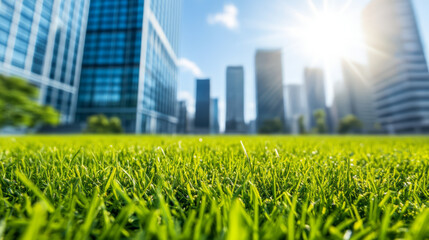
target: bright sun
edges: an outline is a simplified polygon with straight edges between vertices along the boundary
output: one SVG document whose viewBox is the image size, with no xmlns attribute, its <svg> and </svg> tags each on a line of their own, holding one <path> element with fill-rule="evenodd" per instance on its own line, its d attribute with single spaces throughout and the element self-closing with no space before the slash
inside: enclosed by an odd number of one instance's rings
<svg viewBox="0 0 429 240">
<path fill-rule="evenodd" d="M 309 17 L 300 15 L 301 25 L 295 28 L 295 36 L 298 37 L 298 41 L 305 53 L 315 60 L 321 60 L 325 62 L 329 61 L 329 62 L 338 60 L 342 58 L 348 59 L 356 49 L 360 47 L 361 39 L 360 30 L 354 18 L 347 13 L 347 9 L 343 8 L 341 10 L 327 9 L 329 8 L 317 9 L 311 4 L 314 15 Z"/>
</svg>

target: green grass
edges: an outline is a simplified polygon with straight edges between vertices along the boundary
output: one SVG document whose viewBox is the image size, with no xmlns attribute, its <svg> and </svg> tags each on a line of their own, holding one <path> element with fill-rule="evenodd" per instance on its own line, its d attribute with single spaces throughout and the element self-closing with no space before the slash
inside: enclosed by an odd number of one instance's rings
<svg viewBox="0 0 429 240">
<path fill-rule="evenodd" d="M 109 136 L 35 137 L 0 138 L 0 239 L 135 239 L 383 239 L 429 239 L 429 137 L 201 137 L 157 137 Z"/>
</svg>

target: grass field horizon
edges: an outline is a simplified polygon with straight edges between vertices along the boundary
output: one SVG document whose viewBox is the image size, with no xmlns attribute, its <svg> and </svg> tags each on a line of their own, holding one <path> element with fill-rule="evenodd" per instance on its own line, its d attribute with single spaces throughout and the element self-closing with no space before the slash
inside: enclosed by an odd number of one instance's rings
<svg viewBox="0 0 429 240">
<path fill-rule="evenodd" d="M 70 135 L 66 136 L 16 136 L 0 137 L 0 239 L 238 239 L 429 239 L 429 137 L 422 136 L 194 136 Z"/>
</svg>

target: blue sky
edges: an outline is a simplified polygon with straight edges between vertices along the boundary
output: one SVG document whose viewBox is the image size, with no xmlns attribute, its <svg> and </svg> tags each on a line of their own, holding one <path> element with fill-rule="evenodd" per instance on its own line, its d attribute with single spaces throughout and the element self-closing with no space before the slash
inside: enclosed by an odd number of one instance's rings
<svg viewBox="0 0 429 240">
<path fill-rule="evenodd" d="M 195 81 L 196 77 L 207 77 L 211 79 L 211 96 L 219 98 L 219 109 L 221 129 L 224 125 L 225 103 L 225 73 L 227 65 L 243 65 L 245 69 L 245 117 L 248 122 L 255 118 L 254 57 L 256 49 L 272 49 L 279 48 L 283 49 L 284 84 L 295 83 L 302 83 L 302 73 L 305 66 L 321 66 L 306 54 L 301 47 L 297 45 L 297 39 L 288 34 L 288 29 L 299 25 L 297 14 L 308 17 L 313 16 L 307 0 L 296 0 L 183 0 L 183 9 L 181 47 L 179 55 L 181 59 L 178 93 L 179 99 L 187 99 L 190 111 L 194 112 Z M 427 56 L 429 52 L 429 1 L 425 0 L 413 0 Z M 352 0 L 346 12 L 350 16 L 352 28 L 357 32 L 360 28 L 360 13 L 370 0 Z M 333 87 L 336 81 L 341 80 L 341 73 L 338 68 L 333 67 L 327 75 L 327 91 L 328 105 L 332 100 Z M 365 64 L 365 51 L 357 49 L 350 56 L 355 60 Z M 323 6 L 323 0 L 312 0 L 317 7 Z M 344 3 L 344 0 L 330 0 L 333 5 Z"/>
</svg>

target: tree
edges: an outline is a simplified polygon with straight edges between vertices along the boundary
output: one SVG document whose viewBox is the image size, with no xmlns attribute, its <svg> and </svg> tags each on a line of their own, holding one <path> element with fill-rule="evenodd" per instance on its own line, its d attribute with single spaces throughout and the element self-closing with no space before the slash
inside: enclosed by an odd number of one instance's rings
<svg viewBox="0 0 429 240">
<path fill-rule="evenodd" d="M 114 133 L 122 133 L 123 131 L 121 122 L 120 118 L 116 117 L 111 117 L 110 120 L 110 128 L 113 134 Z"/>
<path fill-rule="evenodd" d="M 298 122 L 299 134 L 305 134 L 307 133 L 304 121 L 304 116 L 302 115 L 298 118 Z"/>
<path fill-rule="evenodd" d="M 260 127 L 258 132 L 264 134 L 270 134 L 281 133 L 283 130 L 283 126 L 282 121 L 278 118 L 273 119 L 265 120 Z"/>
<path fill-rule="evenodd" d="M 121 123 L 121 120 L 117 117 L 111 117 L 109 120 L 105 115 L 99 114 L 101 115 L 96 115 L 90 116 L 87 120 L 87 127 L 86 132 L 91 133 L 103 134 L 110 133 L 122 133 L 123 131 Z"/>
<path fill-rule="evenodd" d="M 327 132 L 326 117 L 325 111 L 323 109 L 319 109 L 315 111 L 314 111 L 313 115 L 316 121 L 316 127 L 314 130 L 316 133 L 323 134 Z"/>
<path fill-rule="evenodd" d="M 37 103 L 35 100 L 38 96 L 38 89 L 22 79 L 15 77 L 8 77 L 0 74 L 0 128 L 8 126 L 15 127 L 38 127 L 45 124 L 53 126 L 58 125 L 59 121 L 59 115 L 56 110 L 49 106 L 43 106 Z"/>
<path fill-rule="evenodd" d="M 341 120 L 339 124 L 338 131 L 340 134 L 344 134 L 352 132 L 357 132 L 361 131 L 362 127 L 362 124 L 360 120 L 353 115 L 351 114 L 346 116 L 342 119 Z"/>
</svg>

